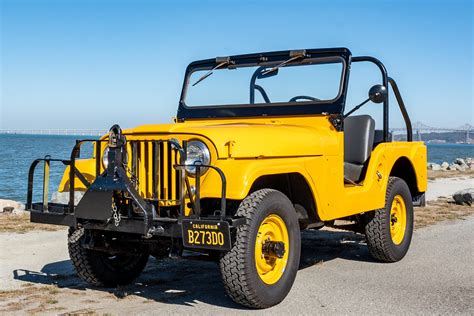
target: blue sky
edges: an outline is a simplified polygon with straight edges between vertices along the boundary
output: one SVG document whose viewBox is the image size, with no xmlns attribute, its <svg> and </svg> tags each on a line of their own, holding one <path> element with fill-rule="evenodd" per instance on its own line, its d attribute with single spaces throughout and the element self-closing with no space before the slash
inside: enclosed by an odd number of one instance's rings
<svg viewBox="0 0 474 316">
<path fill-rule="evenodd" d="M 417 0 L 403 1 L 192 1 L 22 0 L 1 0 L 0 129 L 23 128 L 78 128 L 106 129 L 115 122 L 127 127 L 148 123 L 170 122 L 176 111 L 186 65 L 194 60 L 234 54 L 297 48 L 348 47 L 354 55 L 372 55 L 384 61 L 391 76 L 397 80 L 413 121 L 421 121 L 429 125 L 448 127 L 473 122 L 473 2 L 468 0 L 424 1 Z M 376 70 L 368 66 L 354 66 L 351 71 L 351 89 L 347 109 L 363 100 L 371 84 L 378 82 Z M 393 106 L 391 121 L 392 126 L 402 126 L 401 118 Z M 376 105 L 367 105 L 366 111 L 380 114 Z"/>
</svg>

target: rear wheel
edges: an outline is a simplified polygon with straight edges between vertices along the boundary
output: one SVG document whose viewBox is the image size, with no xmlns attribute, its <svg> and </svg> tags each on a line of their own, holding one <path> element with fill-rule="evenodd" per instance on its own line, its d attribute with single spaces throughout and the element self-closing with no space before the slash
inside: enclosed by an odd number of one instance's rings
<svg viewBox="0 0 474 316">
<path fill-rule="evenodd" d="M 92 285 L 99 286 L 113 287 L 119 285 L 125 285 L 130 283 L 140 275 L 147 263 L 149 254 L 145 253 L 135 255 L 129 254 L 110 254 L 106 252 L 93 250 L 84 248 L 83 240 L 84 238 L 84 229 L 75 230 L 71 229 L 69 231 L 68 246 L 70 258 L 76 271 L 80 278 Z"/>
<path fill-rule="evenodd" d="M 401 260 L 406 254 L 409 248 L 411 241 L 413 229 L 413 209 L 411 193 L 405 181 L 396 177 L 390 177 L 387 188 L 385 207 L 376 211 L 369 215 L 370 217 L 365 227 L 365 232 L 370 253 L 376 259 L 387 262 L 395 262 Z"/>
<path fill-rule="evenodd" d="M 278 191 L 269 189 L 265 189 L 254 192 L 241 202 L 236 215 L 246 217 L 246 223 L 237 228 L 235 244 L 232 249 L 220 259 L 220 268 L 225 288 L 230 297 L 237 303 L 254 308 L 266 308 L 277 304 L 283 300 L 290 290 L 295 279 L 300 259 L 300 230 L 296 212 L 292 204 L 284 194 Z"/>
</svg>

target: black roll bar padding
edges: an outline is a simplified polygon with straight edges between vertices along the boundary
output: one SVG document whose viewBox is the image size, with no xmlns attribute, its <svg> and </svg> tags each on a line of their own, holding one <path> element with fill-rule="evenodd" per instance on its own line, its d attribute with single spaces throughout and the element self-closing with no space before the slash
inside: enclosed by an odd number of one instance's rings
<svg viewBox="0 0 474 316">
<path fill-rule="evenodd" d="M 371 62 L 377 66 L 381 72 L 382 76 L 382 83 L 388 90 L 388 78 L 387 71 L 384 65 L 381 61 L 376 58 L 369 56 L 359 56 L 351 58 L 351 62 Z M 390 142 L 389 135 L 389 100 L 387 97 L 383 104 L 383 134 L 384 142 Z"/>
<path fill-rule="evenodd" d="M 405 122 L 407 133 L 407 140 L 408 142 L 412 142 L 413 138 L 413 134 L 411 121 L 408 114 L 403 100 L 400 93 L 398 86 L 393 78 L 389 77 L 388 80 L 392 88 L 398 104 L 404 120 Z"/>
</svg>

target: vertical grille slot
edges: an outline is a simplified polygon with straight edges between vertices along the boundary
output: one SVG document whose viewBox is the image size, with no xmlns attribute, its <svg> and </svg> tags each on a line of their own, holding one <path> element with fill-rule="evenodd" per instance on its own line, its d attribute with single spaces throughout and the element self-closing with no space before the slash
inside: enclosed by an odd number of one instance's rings
<svg viewBox="0 0 474 316">
<path fill-rule="evenodd" d="M 163 178 L 164 172 L 164 143 L 160 141 L 160 145 L 159 158 L 161 162 L 159 170 L 160 180 L 160 195 L 159 199 L 161 199 L 161 200 L 165 199 L 165 191 Z"/>
<path fill-rule="evenodd" d="M 172 177 L 173 170 L 174 172 L 173 168 L 169 168 L 167 171 L 167 175 L 168 191 L 167 189 L 168 197 L 166 197 L 170 200 L 174 199 L 173 198 L 172 196 L 173 190 L 172 181 L 173 175 Z M 173 162 L 172 157 L 172 151 L 171 144 L 169 143 L 167 143 L 167 161 L 170 166 Z"/>
<path fill-rule="evenodd" d="M 160 156 L 160 142 L 155 141 L 152 143 L 153 153 L 153 158 L 152 160 L 153 164 L 152 171 L 153 183 L 152 188 L 153 186 L 153 191 L 152 198 L 154 199 L 158 199 L 158 188 L 160 184 L 159 185 L 158 166 L 159 166 L 161 161 Z"/>
</svg>

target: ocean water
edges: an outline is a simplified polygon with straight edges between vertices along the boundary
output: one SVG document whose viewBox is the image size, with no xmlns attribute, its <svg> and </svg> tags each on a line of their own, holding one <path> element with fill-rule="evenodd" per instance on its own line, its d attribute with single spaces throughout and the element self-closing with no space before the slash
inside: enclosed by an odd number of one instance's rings
<svg viewBox="0 0 474 316">
<path fill-rule="evenodd" d="M 23 204 L 26 200 L 28 169 L 32 161 L 37 158 L 41 158 L 49 154 L 52 158 L 69 159 L 71 151 L 75 143 L 75 139 L 94 139 L 97 137 L 77 136 L 31 135 L 12 135 L 0 134 L 0 199 L 10 199 L 23 202 Z M 444 161 L 450 162 L 459 157 L 474 157 L 474 145 L 458 144 L 428 144 L 428 161 L 440 163 Z M 51 197 L 52 192 L 56 191 L 64 170 L 64 166 L 60 163 L 51 163 L 50 180 L 49 192 Z M 40 163 L 37 168 L 34 180 L 35 182 L 34 201 L 40 201 L 42 193 L 42 168 Z M 92 145 L 84 148 L 81 152 L 81 157 L 89 157 L 92 151 Z"/>
<path fill-rule="evenodd" d="M 75 144 L 76 139 L 97 139 L 97 136 L 68 136 L 46 135 L 14 135 L 0 134 L 0 199 L 9 199 L 26 203 L 28 175 L 29 168 L 34 159 L 42 158 L 46 155 L 51 155 L 51 158 L 66 159 L 70 158 L 71 151 Z M 52 192 L 56 191 L 61 179 L 65 166 L 59 162 L 51 162 L 49 192 L 51 197 Z M 41 162 L 36 169 L 34 181 L 34 201 L 40 201 L 42 198 L 42 190 L 43 168 Z M 81 147 L 81 157 L 90 157 L 92 152 L 92 145 L 87 146 L 86 144 Z"/>
<path fill-rule="evenodd" d="M 427 144 L 428 156 L 428 162 L 441 163 L 445 161 L 449 163 L 454 162 L 455 158 L 459 158 L 474 157 L 474 144 Z"/>
</svg>

